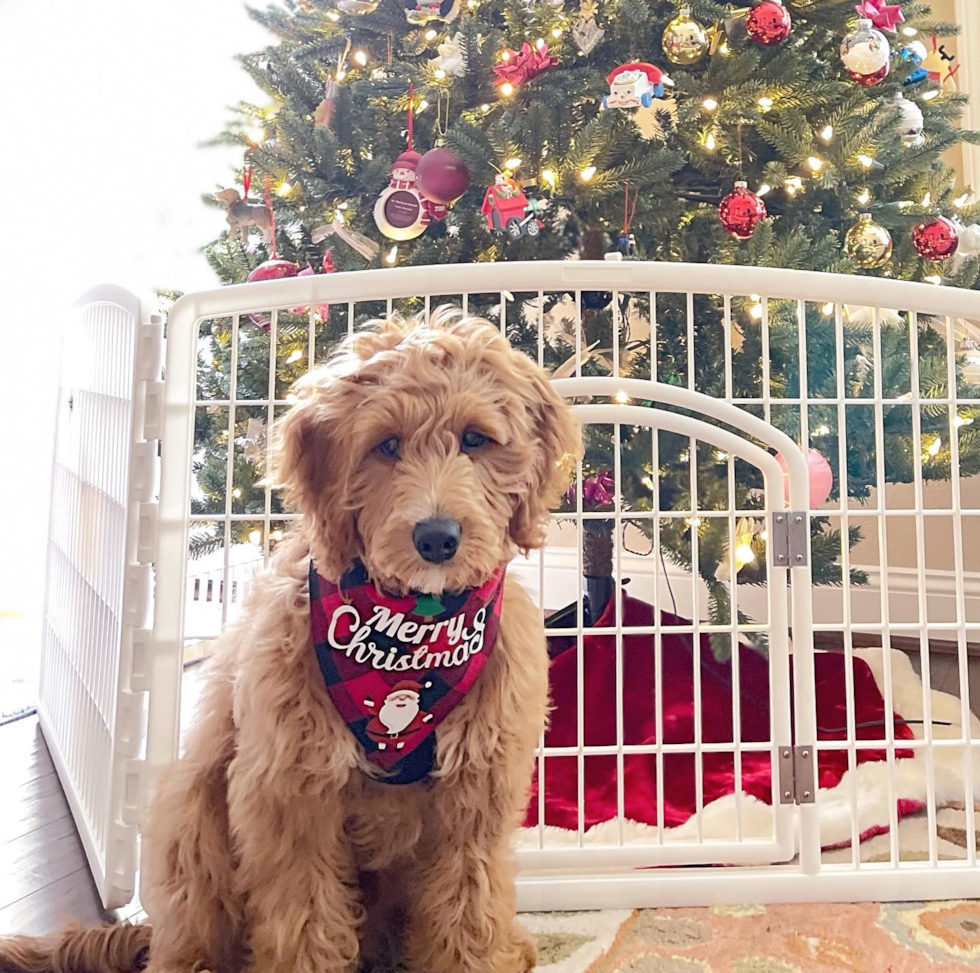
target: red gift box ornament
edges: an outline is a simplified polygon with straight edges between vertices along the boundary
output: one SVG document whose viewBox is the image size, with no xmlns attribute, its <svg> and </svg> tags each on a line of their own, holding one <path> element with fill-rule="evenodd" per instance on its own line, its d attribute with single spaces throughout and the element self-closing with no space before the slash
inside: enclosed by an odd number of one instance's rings
<svg viewBox="0 0 980 973">
<path fill-rule="evenodd" d="M 558 65 L 558 58 L 548 55 L 548 44 L 541 44 L 533 47 L 525 42 L 520 51 L 508 49 L 503 52 L 503 61 L 492 68 L 497 77 L 495 84 L 509 83 L 516 88 L 545 71 Z"/>
</svg>

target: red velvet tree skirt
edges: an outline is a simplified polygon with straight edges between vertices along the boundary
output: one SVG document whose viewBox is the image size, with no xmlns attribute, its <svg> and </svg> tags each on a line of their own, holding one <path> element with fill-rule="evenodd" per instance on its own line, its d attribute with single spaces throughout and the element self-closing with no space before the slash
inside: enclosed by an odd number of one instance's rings
<svg viewBox="0 0 980 973">
<path fill-rule="evenodd" d="M 584 742 L 585 746 L 616 745 L 616 650 L 613 636 L 586 636 L 583 643 Z M 694 677 L 693 634 L 665 633 L 662 637 L 662 712 L 664 744 L 694 744 Z M 623 683 L 624 744 L 656 744 L 654 635 L 628 635 L 623 638 Z M 702 741 L 706 743 L 733 743 L 732 662 L 717 662 L 705 634 L 700 640 Z M 552 637 L 551 691 L 555 708 L 545 744 L 549 747 L 577 747 L 577 653 L 574 639 Z M 744 644 L 738 653 L 742 743 L 770 741 L 770 684 L 768 660 Z M 819 653 L 815 658 L 818 740 L 846 740 L 845 656 Z M 898 713 L 887 714 L 874 672 L 866 662 L 856 657 L 852 668 L 858 740 L 882 740 L 885 735 L 885 719 L 893 720 L 896 740 L 914 737 Z M 571 831 L 579 829 L 577 756 L 553 756 L 545 761 L 544 824 Z M 663 821 L 665 828 L 680 828 L 693 817 L 696 807 L 696 763 L 694 753 L 664 753 Z M 624 812 L 629 821 L 656 827 L 658 788 L 656 754 L 624 756 Z M 617 817 L 617 768 L 614 754 L 584 757 L 584 826 L 587 830 Z M 702 755 L 703 805 L 735 811 L 731 799 L 737 787 L 733 750 Z M 743 752 L 741 791 L 753 807 L 772 802 L 771 754 Z M 910 778 L 908 765 L 925 763 L 909 749 L 896 750 L 898 792 L 895 796 L 898 816 L 920 808 L 922 786 L 902 783 Z M 847 751 L 817 751 L 821 798 L 833 794 L 847 771 Z M 623 605 L 625 626 L 652 626 L 653 607 L 625 595 Z M 845 818 L 846 828 L 832 827 L 826 843 L 835 844 L 850 833 L 849 806 L 841 807 L 838 794 L 831 814 Z M 858 749 L 858 765 L 877 763 L 887 775 L 884 750 Z M 875 812 L 885 820 L 862 821 L 862 838 L 888 827 L 888 813 Z M 538 824 L 539 805 L 536 778 L 526 821 L 528 828 Z M 673 615 L 661 613 L 662 626 L 691 624 Z M 596 627 L 614 625 L 613 602 Z"/>
</svg>

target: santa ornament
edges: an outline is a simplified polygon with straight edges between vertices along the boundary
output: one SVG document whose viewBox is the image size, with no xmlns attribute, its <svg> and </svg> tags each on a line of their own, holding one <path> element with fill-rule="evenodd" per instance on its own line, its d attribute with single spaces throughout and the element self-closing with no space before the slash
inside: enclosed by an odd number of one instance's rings
<svg viewBox="0 0 980 973">
<path fill-rule="evenodd" d="M 386 594 L 373 584 L 360 561 L 336 584 L 321 577 L 311 562 L 309 580 L 312 642 L 325 687 L 338 712 L 385 783 L 406 784 L 425 779 L 435 765 L 435 729 L 464 701 L 492 656 L 499 624 L 505 566 L 499 567 L 480 587 L 461 592 L 444 592 L 436 599 L 426 595 L 397 597 Z"/>
<path fill-rule="evenodd" d="M 627 62 L 611 71 L 606 79 L 610 86 L 610 93 L 602 98 L 602 109 L 631 109 L 641 107 L 651 107 L 654 98 L 664 98 L 664 86 L 673 84 L 662 70 L 652 64 L 645 62 Z"/>
</svg>

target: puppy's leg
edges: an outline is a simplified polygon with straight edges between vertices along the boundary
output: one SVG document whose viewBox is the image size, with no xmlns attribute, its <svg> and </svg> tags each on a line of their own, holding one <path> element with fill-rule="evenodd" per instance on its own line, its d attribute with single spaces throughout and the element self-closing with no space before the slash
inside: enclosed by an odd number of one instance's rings
<svg viewBox="0 0 980 973">
<path fill-rule="evenodd" d="M 491 772 L 459 774 L 451 785 L 442 782 L 436 790 L 433 825 L 426 839 L 425 860 L 418 878 L 419 886 L 413 899 L 406 934 L 405 958 L 412 973 L 525 973 L 534 969 L 536 958 L 533 942 L 515 920 L 514 866 L 510 856 L 509 837 L 514 821 L 513 801 L 501 790 L 508 786 Z"/>
<path fill-rule="evenodd" d="M 514 869 L 510 854 L 510 838 L 524 816 L 533 768 L 533 750 L 546 721 L 548 659 L 538 612 L 519 586 L 505 587 L 501 626 L 494 654 L 469 698 L 441 726 L 439 744 L 440 774 L 429 794 L 422 854 L 424 863 L 407 928 L 405 954 L 412 973 L 525 973 L 535 967 L 533 942 L 515 921 Z"/>
<path fill-rule="evenodd" d="M 238 884 L 245 899 L 249 944 L 254 973 L 349 973 L 357 969 L 359 954 L 358 930 L 364 915 L 357 884 L 357 875 L 343 829 L 343 817 L 339 794 L 288 796 L 272 788 L 237 794 L 232 787 L 231 821 L 239 854 Z"/>
<path fill-rule="evenodd" d="M 184 757 L 173 765 L 160 782 L 143 839 L 141 897 L 153 928 L 148 973 L 182 973 L 202 967 L 223 973 L 240 969 L 243 918 L 240 901 L 233 887 L 234 863 L 229 839 L 226 794 L 226 773 L 234 748 L 230 683 L 215 672 L 200 702 L 198 719 L 188 738 Z"/>
</svg>

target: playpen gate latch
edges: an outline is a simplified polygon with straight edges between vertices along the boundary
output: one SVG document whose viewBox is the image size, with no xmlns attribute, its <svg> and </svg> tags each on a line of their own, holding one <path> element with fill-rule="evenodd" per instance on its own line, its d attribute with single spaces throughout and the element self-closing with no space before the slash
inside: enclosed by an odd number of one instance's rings
<svg viewBox="0 0 980 973">
<path fill-rule="evenodd" d="M 809 745 L 779 746 L 779 780 L 781 804 L 815 804 L 815 788 L 813 746 Z"/>
<path fill-rule="evenodd" d="M 807 566 L 808 562 L 808 543 L 809 521 L 807 512 L 784 512 L 773 512 L 770 536 L 774 566 L 791 568 Z"/>
</svg>

